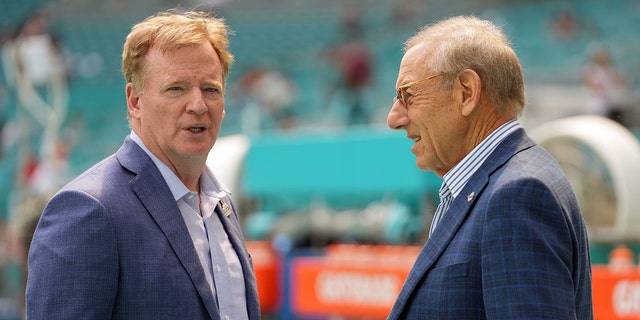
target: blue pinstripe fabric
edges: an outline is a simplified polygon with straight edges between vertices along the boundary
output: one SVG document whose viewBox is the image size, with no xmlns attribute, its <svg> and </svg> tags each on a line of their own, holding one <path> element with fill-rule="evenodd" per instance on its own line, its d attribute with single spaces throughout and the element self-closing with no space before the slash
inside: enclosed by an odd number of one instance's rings
<svg viewBox="0 0 640 320">
<path fill-rule="evenodd" d="M 448 172 L 443 177 L 444 181 L 450 189 L 454 199 L 456 198 L 466 184 L 469 179 L 478 169 L 487 158 L 495 149 L 501 141 L 510 134 L 521 127 L 516 118 L 499 127 L 486 138 Z"/>
<path fill-rule="evenodd" d="M 459 194 L 469 179 L 477 170 L 486 159 L 502 140 L 516 130 L 520 128 L 520 125 L 516 118 L 499 127 L 486 138 L 456 165 L 448 172 L 443 177 L 444 180 L 439 191 L 440 202 L 437 208 L 430 226 L 429 235 L 430 237 L 441 218 L 445 214 L 451 203 Z"/>
<path fill-rule="evenodd" d="M 429 236 L 431 236 L 442 216 L 446 212 L 450 205 L 453 200 L 452 194 L 450 190 L 447 186 L 445 182 L 443 182 L 439 191 L 440 201 L 435 213 L 430 227 Z"/>
</svg>

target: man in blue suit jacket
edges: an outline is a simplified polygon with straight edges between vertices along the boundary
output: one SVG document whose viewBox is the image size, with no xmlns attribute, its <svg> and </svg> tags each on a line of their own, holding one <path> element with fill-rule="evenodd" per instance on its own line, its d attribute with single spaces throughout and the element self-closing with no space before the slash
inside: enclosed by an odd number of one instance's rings
<svg viewBox="0 0 640 320">
<path fill-rule="evenodd" d="M 520 64 L 505 35 L 491 23 L 472 16 L 462 16 L 448 19 L 424 28 L 406 42 L 397 82 L 397 94 L 388 116 L 388 124 L 391 128 L 404 130 L 415 143 L 411 148 L 419 168 L 433 171 L 443 178 L 440 203 L 433 218 L 429 237 L 407 278 L 388 319 L 592 319 L 591 274 L 588 241 L 585 225 L 573 191 L 556 161 L 544 150 L 529 139 L 517 120 L 525 105 L 524 82 Z"/>
<path fill-rule="evenodd" d="M 207 155 L 217 139 L 224 113 L 224 85 L 233 57 L 228 51 L 227 28 L 222 20 L 203 13 L 162 12 L 134 26 L 124 45 L 123 72 L 126 80 L 127 114 L 132 131 L 116 153 L 91 168 L 59 191 L 49 202 L 42 215 L 30 248 L 26 301 L 26 311 L 28 319 L 260 319 L 260 313 L 255 277 L 251 259 L 246 249 L 238 218 L 227 190 L 206 166 Z"/>
</svg>

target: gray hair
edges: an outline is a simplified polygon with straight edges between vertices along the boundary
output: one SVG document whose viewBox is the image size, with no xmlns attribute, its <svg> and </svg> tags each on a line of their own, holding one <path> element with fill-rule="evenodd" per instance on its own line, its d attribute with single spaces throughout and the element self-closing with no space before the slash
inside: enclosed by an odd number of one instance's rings
<svg viewBox="0 0 640 320">
<path fill-rule="evenodd" d="M 428 62 L 428 67 L 434 72 L 445 72 L 449 74 L 456 74 L 466 69 L 472 69 L 479 75 L 483 84 L 483 89 L 488 94 L 491 101 L 502 111 L 515 111 L 515 115 L 521 115 L 525 105 L 524 81 L 522 69 L 518 58 L 513 49 L 509 40 L 499 27 L 489 21 L 480 19 L 474 16 L 457 16 L 423 27 L 412 37 L 405 42 L 404 48 L 405 52 L 419 44 L 436 42 L 436 48 L 432 60 Z"/>
</svg>

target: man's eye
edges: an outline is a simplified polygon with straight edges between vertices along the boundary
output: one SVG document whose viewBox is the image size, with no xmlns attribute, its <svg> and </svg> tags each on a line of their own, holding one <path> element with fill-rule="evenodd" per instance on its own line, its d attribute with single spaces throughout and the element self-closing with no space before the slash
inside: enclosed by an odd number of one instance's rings
<svg viewBox="0 0 640 320">
<path fill-rule="evenodd" d="M 174 86 L 170 87 L 166 90 L 169 91 L 178 91 L 182 90 L 182 88 L 178 86 Z"/>
<path fill-rule="evenodd" d="M 400 99 L 404 102 L 406 102 L 406 100 L 408 96 L 407 92 L 404 90 L 400 90 L 398 93 Z"/>
<path fill-rule="evenodd" d="M 206 87 L 208 88 L 204 88 L 203 91 L 209 93 L 215 93 L 220 92 L 220 89 L 215 87 Z"/>
</svg>

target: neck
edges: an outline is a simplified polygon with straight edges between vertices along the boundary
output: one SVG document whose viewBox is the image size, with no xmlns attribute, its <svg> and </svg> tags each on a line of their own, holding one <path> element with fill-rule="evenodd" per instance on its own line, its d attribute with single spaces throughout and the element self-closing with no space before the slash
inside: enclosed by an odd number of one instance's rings
<svg viewBox="0 0 640 320">
<path fill-rule="evenodd" d="M 470 127 L 469 134 L 469 138 L 468 152 L 469 152 L 478 145 L 493 132 L 501 126 L 514 118 L 506 113 L 498 113 L 493 107 L 493 111 L 489 113 L 479 113 L 477 117 L 473 121 Z"/>
<path fill-rule="evenodd" d="M 167 164 L 176 175 L 184 184 L 189 190 L 195 192 L 199 192 L 199 184 L 200 178 L 203 172 L 205 167 L 205 163 L 203 162 L 201 163 L 193 163 L 185 164 L 169 163 Z"/>
</svg>

